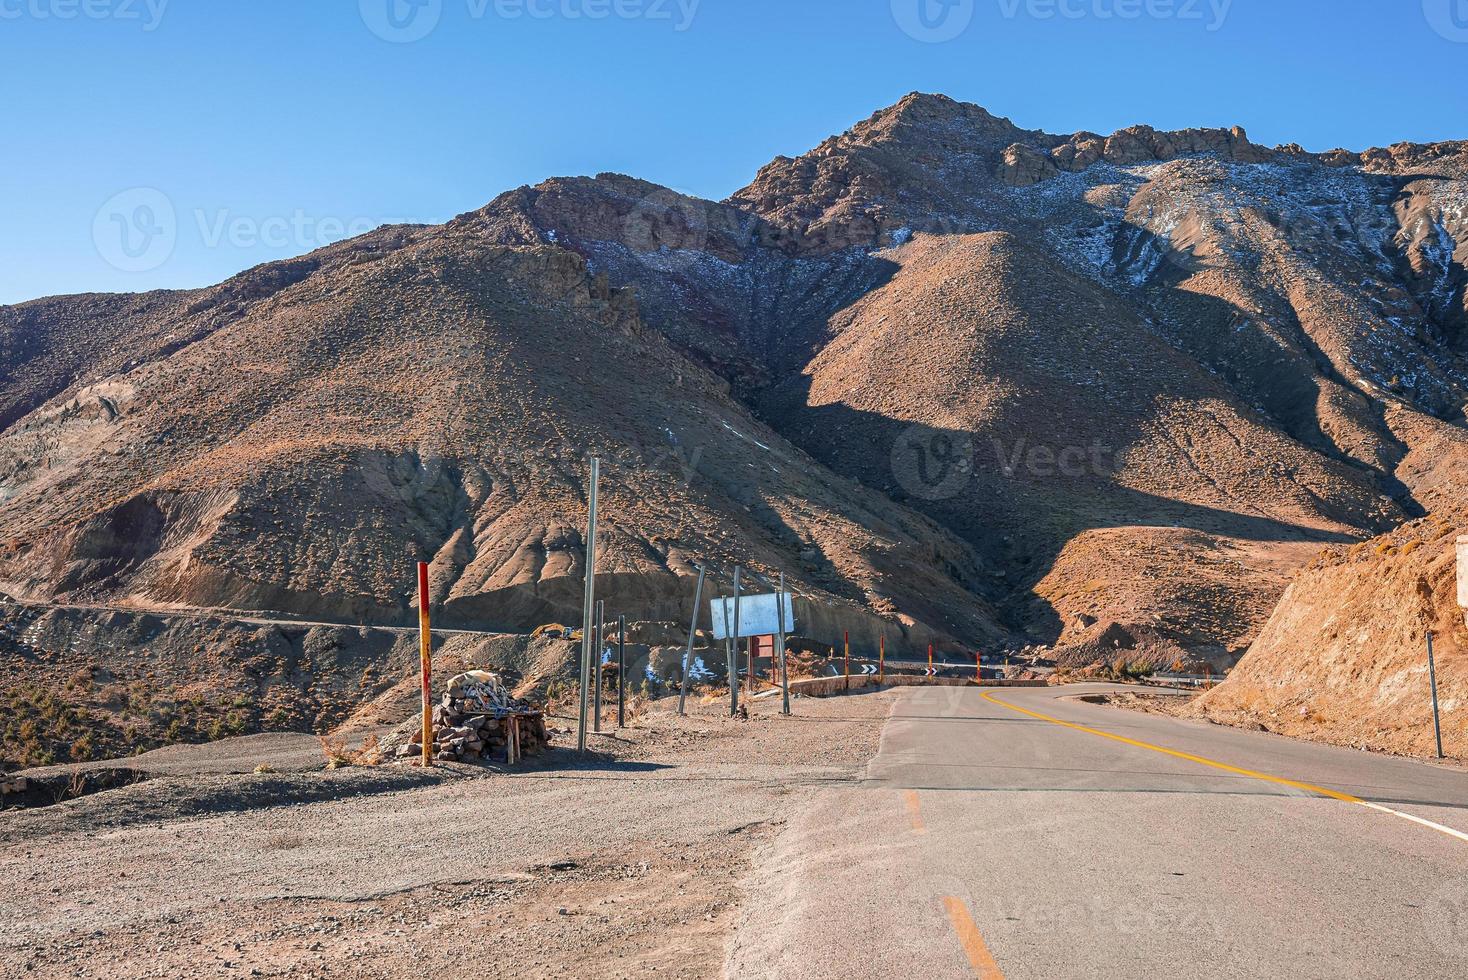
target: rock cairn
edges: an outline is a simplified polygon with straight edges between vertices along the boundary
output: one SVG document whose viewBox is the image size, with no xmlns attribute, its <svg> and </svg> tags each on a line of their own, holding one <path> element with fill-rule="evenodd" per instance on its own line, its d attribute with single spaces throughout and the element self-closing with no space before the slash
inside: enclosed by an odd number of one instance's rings
<svg viewBox="0 0 1468 980">
<path fill-rule="evenodd" d="M 512 734 L 517 736 L 517 757 L 537 754 L 550 745 L 543 714 L 526 702 L 512 697 L 497 675 L 483 671 L 472 671 L 452 677 L 443 698 L 432 710 L 435 741 L 431 748 L 436 761 L 468 761 L 497 756 L 508 761 Z M 421 756 L 421 729 L 411 733 L 409 742 L 396 750 L 399 757 Z"/>
</svg>

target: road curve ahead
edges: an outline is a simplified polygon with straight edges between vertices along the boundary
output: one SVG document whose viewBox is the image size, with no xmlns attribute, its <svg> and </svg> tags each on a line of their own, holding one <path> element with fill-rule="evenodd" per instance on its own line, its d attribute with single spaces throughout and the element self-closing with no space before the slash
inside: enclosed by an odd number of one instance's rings
<svg viewBox="0 0 1468 980">
<path fill-rule="evenodd" d="M 814 790 L 760 862 L 727 963 L 731 977 L 828 978 L 889 977 L 936 978 L 1249 977 L 1462 978 L 1468 975 L 1468 775 L 1451 769 L 1086 703 L 1076 696 L 1107 689 L 1102 684 L 1039 689 L 909 688 L 900 693 L 862 785 Z"/>
</svg>

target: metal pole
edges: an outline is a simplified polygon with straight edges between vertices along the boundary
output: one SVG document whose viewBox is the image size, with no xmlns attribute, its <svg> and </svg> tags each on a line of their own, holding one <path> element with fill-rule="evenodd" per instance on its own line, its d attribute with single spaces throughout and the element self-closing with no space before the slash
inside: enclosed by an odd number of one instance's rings
<svg viewBox="0 0 1468 980">
<path fill-rule="evenodd" d="M 878 677 L 878 687 L 883 686 L 885 674 L 885 634 L 879 635 L 879 654 Z"/>
<path fill-rule="evenodd" d="M 689 684 L 689 674 L 697 623 L 700 610 L 701 592 L 706 570 L 700 565 L 695 592 L 687 646 L 683 665 L 678 712 L 681 717 L 685 714 L 685 705 Z"/>
<path fill-rule="evenodd" d="M 1444 758 L 1442 743 L 1438 697 L 1435 675 L 1434 640 L 1434 633 L 1429 630 L 1426 635 L 1430 683 L 1431 691 L 1434 727 L 1436 742 L 1437 759 Z"/>
<path fill-rule="evenodd" d="M 617 718 L 617 725 L 619 729 L 625 727 L 625 680 L 626 668 L 625 645 L 626 615 L 620 613 L 618 623 L 619 634 L 618 655 L 618 678 L 617 693 L 618 697 Z"/>
<path fill-rule="evenodd" d="M 603 697 L 604 659 L 606 647 L 604 617 L 604 600 L 598 600 L 596 608 L 596 651 L 595 660 L 593 732 L 601 733 L 601 724 Z"/>
<path fill-rule="evenodd" d="M 595 600 L 594 570 L 595 566 L 597 509 L 599 474 L 599 458 L 592 458 L 591 463 L 589 494 L 588 527 L 585 548 L 586 559 L 583 610 L 582 649 L 578 727 L 578 751 L 586 751 L 588 711 L 588 694 L 591 681 L 592 637 Z"/>
<path fill-rule="evenodd" d="M 745 689 L 747 702 L 752 705 L 757 683 L 756 666 L 758 647 L 757 637 L 748 637 L 746 644 L 746 672 Z"/>
<path fill-rule="evenodd" d="M 731 669 L 728 665 L 733 662 L 734 652 L 733 641 L 731 637 L 730 611 L 728 597 L 721 597 L 721 611 L 725 634 L 726 658 L 726 674 L 730 673 Z"/>
<path fill-rule="evenodd" d="M 418 568 L 421 685 L 422 729 L 422 766 L 432 767 L 433 725 L 431 707 L 431 645 L 429 579 L 429 568 L 426 562 L 418 562 Z"/>
<path fill-rule="evenodd" d="M 778 645 L 777 651 L 781 678 L 782 696 L 782 714 L 789 716 L 791 712 L 786 643 L 785 600 L 785 589 L 784 572 L 781 573 L 776 597 L 777 601 Z"/>
<path fill-rule="evenodd" d="M 737 665 L 739 646 L 740 620 L 741 568 L 737 565 L 734 572 L 733 621 L 733 641 L 732 648 L 733 654 L 729 660 L 728 667 L 730 687 L 731 709 L 731 716 L 737 713 L 739 687 Z"/>
</svg>

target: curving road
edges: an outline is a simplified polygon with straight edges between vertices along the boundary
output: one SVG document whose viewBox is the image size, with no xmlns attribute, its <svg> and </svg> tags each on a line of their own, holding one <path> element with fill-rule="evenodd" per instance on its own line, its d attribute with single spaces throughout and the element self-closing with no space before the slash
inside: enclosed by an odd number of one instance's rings
<svg viewBox="0 0 1468 980">
<path fill-rule="evenodd" d="M 862 785 L 814 791 L 762 860 L 728 959 L 734 977 L 1088 978 L 1093 977 L 1381 977 L 1456 978 L 1468 977 L 1468 772 L 1086 703 L 1074 696 L 1108 689 L 1103 684 L 1040 689 L 910 688 L 898 698 Z"/>
</svg>

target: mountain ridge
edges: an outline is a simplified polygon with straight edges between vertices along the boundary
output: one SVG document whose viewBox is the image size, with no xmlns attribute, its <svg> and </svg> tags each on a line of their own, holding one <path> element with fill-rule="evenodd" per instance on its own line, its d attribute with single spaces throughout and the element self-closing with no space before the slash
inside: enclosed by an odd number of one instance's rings
<svg viewBox="0 0 1468 980">
<path fill-rule="evenodd" d="M 405 622 L 411 561 L 433 562 L 437 597 L 451 623 L 514 631 L 577 615 L 586 453 L 609 459 L 603 595 L 655 618 L 686 619 L 695 563 L 785 571 L 808 603 L 802 615 L 826 639 L 843 629 L 905 647 L 1094 649 L 1096 637 L 1129 637 L 1159 656 L 1229 666 L 1263 628 L 1292 575 L 1325 546 L 1360 541 L 1452 503 L 1468 470 L 1468 191 L 1462 142 L 1319 154 L 1253 145 L 1241 128 L 1050 135 L 947 97 L 912 94 L 798 157 L 777 157 L 721 203 L 620 174 L 559 178 L 511 190 L 441 225 L 393 225 L 194 290 L 46 298 L 0 308 L 0 586 L 28 600 L 329 612 L 351 622 Z"/>
</svg>

